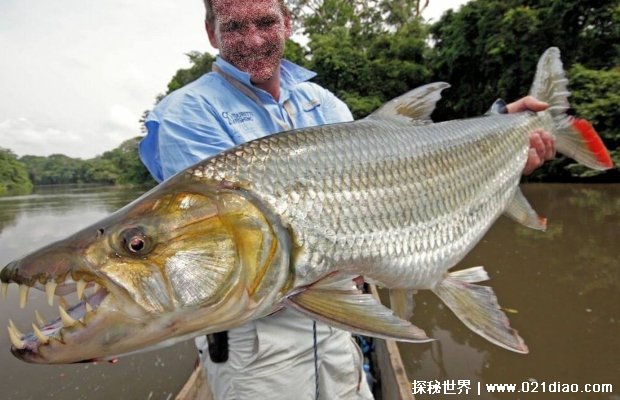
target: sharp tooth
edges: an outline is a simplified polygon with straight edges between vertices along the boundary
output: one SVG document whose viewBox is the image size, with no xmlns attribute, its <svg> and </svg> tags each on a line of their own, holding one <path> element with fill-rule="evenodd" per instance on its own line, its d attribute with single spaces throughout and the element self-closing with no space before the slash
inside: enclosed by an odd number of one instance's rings
<svg viewBox="0 0 620 400">
<path fill-rule="evenodd" d="M 46 324 L 44 319 L 42 317 L 36 309 L 35 311 L 35 318 L 38 325 L 42 327 Z"/>
<path fill-rule="evenodd" d="M 95 282 L 93 286 L 93 293 L 95 293 L 100 289 L 100 285 L 99 284 Z"/>
<path fill-rule="evenodd" d="M 84 290 L 85 289 L 87 284 L 86 281 L 79 279 L 76 284 L 77 296 L 80 301 L 83 298 Z"/>
<path fill-rule="evenodd" d="M 89 313 L 87 312 L 92 312 L 93 310 L 92 306 L 87 302 L 85 304 L 86 312 Z"/>
<path fill-rule="evenodd" d="M 1 290 L 2 298 L 5 299 L 7 298 L 8 286 L 9 284 L 5 282 L 2 282 L 0 292 Z"/>
<path fill-rule="evenodd" d="M 68 306 L 68 304 L 64 297 L 60 297 L 59 300 L 59 305 L 63 307 L 63 308 L 67 308 Z"/>
<path fill-rule="evenodd" d="M 45 344 L 49 342 L 49 338 L 39 330 L 39 329 L 34 323 L 32 324 L 33 330 L 33 331 L 39 342 Z"/>
<path fill-rule="evenodd" d="M 23 334 L 16 326 L 12 321 L 13 320 L 9 319 L 9 328 L 13 330 L 13 331 L 16 335 L 16 336 L 21 338 L 23 335 Z"/>
<path fill-rule="evenodd" d="M 21 335 L 20 335 L 16 332 L 9 326 L 8 329 L 10 339 L 13 346 L 18 349 L 23 349 L 25 346 L 25 342 L 21 340 Z"/>
<path fill-rule="evenodd" d="M 48 304 L 53 307 L 53 302 L 54 298 L 55 290 L 57 286 L 57 283 L 53 281 L 48 281 L 46 284 L 45 289 L 47 297 Z"/>
<path fill-rule="evenodd" d="M 61 319 L 65 327 L 69 327 L 74 326 L 77 321 L 72 318 L 65 310 L 62 306 L 59 306 L 59 310 Z"/>
<path fill-rule="evenodd" d="M 20 285 L 20 308 L 25 308 L 28 298 L 28 293 L 29 287 L 25 285 Z"/>
</svg>

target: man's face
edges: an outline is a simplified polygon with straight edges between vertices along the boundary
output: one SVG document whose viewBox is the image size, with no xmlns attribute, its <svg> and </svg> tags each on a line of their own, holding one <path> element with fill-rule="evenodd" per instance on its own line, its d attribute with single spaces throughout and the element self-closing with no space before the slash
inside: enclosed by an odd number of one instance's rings
<svg viewBox="0 0 620 400">
<path fill-rule="evenodd" d="M 290 17 L 286 17 L 280 8 L 278 0 L 213 0 L 213 8 L 216 18 L 215 26 L 207 26 L 207 30 L 211 44 L 220 51 L 221 57 L 241 70 L 250 74 L 252 82 L 256 84 L 264 83 L 273 77 L 276 72 L 283 54 L 285 41 L 291 34 L 291 24 Z"/>
</svg>

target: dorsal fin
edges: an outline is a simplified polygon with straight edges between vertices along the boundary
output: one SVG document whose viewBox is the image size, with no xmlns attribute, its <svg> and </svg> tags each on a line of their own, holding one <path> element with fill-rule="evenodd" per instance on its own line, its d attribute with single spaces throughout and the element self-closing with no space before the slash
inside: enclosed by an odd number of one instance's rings
<svg viewBox="0 0 620 400">
<path fill-rule="evenodd" d="M 414 89 L 388 102 L 367 117 L 370 118 L 382 118 L 405 117 L 420 121 L 430 121 L 430 116 L 434 109 L 437 102 L 441 97 L 441 91 L 451 86 L 444 82 L 434 82 Z"/>
</svg>

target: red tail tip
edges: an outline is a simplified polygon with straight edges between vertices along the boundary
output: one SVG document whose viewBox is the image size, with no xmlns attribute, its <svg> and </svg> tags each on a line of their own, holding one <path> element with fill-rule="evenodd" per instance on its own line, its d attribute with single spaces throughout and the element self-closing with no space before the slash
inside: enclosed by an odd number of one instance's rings
<svg viewBox="0 0 620 400">
<path fill-rule="evenodd" d="M 609 153 L 602 140 L 590 122 L 584 119 L 578 118 L 572 118 L 571 123 L 574 129 L 577 130 L 585 141 L 589 150 L 595 155 L 600 164 L 606 168 L 613 168 L 613 162 Z"/>
</svg>

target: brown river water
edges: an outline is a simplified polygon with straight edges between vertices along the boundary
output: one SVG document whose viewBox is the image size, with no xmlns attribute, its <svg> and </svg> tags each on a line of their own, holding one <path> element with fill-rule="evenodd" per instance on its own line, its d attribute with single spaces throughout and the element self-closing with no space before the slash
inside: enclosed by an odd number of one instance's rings
<svg viewBox="0 0 620 400">
<path fill-rule="evenodd" d="M 529 355 L 515 354 L 488 343 L 467 329 L 432 293 L 420 292 L 416 298 L 414 323 L 438 340 L 429 344 L 403 344 L 400 348 L 410 380 L 419 382 L 418 388 L 434 386 L 434 394 L 428 389 L 416 395 L 417 399 L 463 398 L 482 399 L 599 399 L 620 400 L 620 240 L 620 185 L 525 185 L 524 192 L 536 210 L 549 219 L 548 230 L 543 233 L 526 229 L 506 218 L 501 218 L 481 242 L 456 268 L 484 265 L 492 278 L 487 284 L 493 287 L 514 328 L 518 330 L 530 348 Z M 195 358 L 193 343 L 189 341 L 166 349 L 124 357 L 115 364 L 104 363 L 54 366 L 30 365 L 15 359 L 9 352 L 10 344 L 6 328 L 0 328 L 0 400 L 49 399 L 172 399 L 190 374 Z M 0 267 L 32 250 L 65 236 L 105 216 L 138 196 L 141 191 L 106 188 L 46 188 L 27 196 L 0 198 Z M 32 289 L 25 312 L 20 312 L 16 287 L 10 287 L 7 300 L 0 301 L 0 326 L 7 326 L 10 317 L 22 331 L 30 331 L 35 308 L 46 318 L 56 317 L 58 312 L 47 305 L 44 294 Z M 489 393 L 486 384 L 515 384 L 520 393 Z M 585 393 L 586 384 L 613 384 L 613 393 Z M 575 393 L 549 393 L 556 388 L 579 391 Z M 589 386 L 588 389 L 607 390 L 600 386 Z"/>
</svg>

